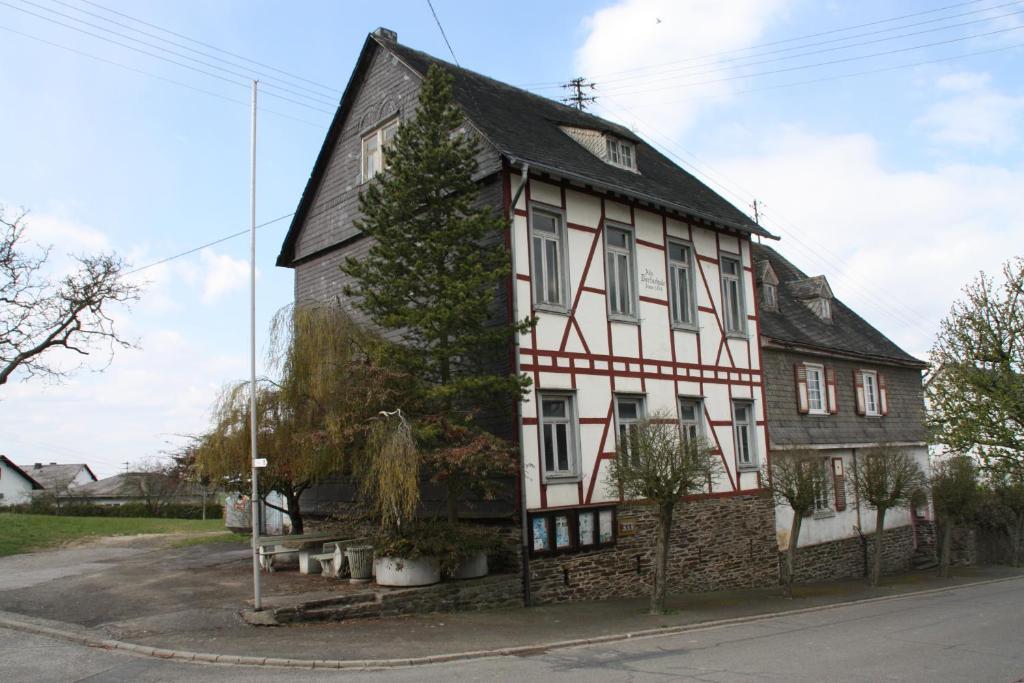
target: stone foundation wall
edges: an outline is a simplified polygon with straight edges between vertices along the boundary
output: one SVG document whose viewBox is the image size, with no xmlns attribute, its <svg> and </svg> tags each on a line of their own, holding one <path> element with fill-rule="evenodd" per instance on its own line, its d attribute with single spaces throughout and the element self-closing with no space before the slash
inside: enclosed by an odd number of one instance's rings
<svg viewBox="0 0 1024 683">
<path fill-rule="evenodd" d="M 860 537 L 855 537 L 799 548 L 796 561 L 796 582 L 812 582 L 861 577 L 865 576 L 865 549 Z M 885 530 L 883 540 L 882 573 L 891 573 L 909 570 L 914 552 L 914 533 L 911 525 Z M 874 554 L 874 534 L 865 534 L 867 567 L 872 565 Z M 785 562 L 785 552 L 779 552 L 780 573 Z"/>
<path fill-rule="evenodd" d="M 669 564 L 669 591 L 707 591 L 768 586 L 778 583 L 777 546 L 774 531 L 774 509 L 769 497 L 756 494 L 685 502 L 677 508 L 672 531 Z M 655 546 L 656 512 L 652 505 L 627 505 L 618 507 L 619 538 L 614 546 L 594 551 L 530 559 L 531 587 L 534 604 L 583 599 L 587 600 L 648 595 L 651 587 Z"/>
</svg>

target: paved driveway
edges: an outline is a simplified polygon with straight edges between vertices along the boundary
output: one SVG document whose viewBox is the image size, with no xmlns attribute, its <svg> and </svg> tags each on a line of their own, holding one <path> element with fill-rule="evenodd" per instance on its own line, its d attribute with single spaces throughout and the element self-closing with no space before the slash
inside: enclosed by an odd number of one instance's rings
<svg viewBox="0 0 1024 683">
<path fill-rule="evenodd" d="M 363 672 L 268 669 L 178 663 L 86 648 L 42 637 L 0 630 L 0 670 L 3 680 L 19 683 L 23 681 L 402 681 L 447 680 L 494 682 L 536 680 L 579 681 L 774 681 L 1015 681 L 1024 678 L 1024 581 L 1013 580 L 882 602 L 837 607 L 823 611 L 772 618 L 753 623 L 694 631 L 684 634 L 562 650 L 525 657 L 504 657 L 406 669 Z"/>
</svg>

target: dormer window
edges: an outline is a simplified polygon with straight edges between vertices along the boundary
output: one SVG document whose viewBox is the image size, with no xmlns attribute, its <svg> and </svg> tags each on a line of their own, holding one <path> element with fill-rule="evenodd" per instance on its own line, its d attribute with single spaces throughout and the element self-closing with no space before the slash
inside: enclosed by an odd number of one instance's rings
<svg viewBox="0 0 1024 683">
<path fill-rule="evenodd" d="M 789 282 L 788 285 L 794 297 L 799 300 L 811 310 L 818 318 L 827 323 L 832 323 L 832 304 L 833 294 L 824 276 L 815 276 L 806 279 Z"/>
<path fill-rule="evenodd" d="M 606 137 L 606 148 L 607 160 L 610 164 L 631 170 L 636 170 L 634 148 L 633 144 L 629 142 L 611 137 Z"/>
<path fill-rule="evenodd" d="M 778 289 L 779 279 L 769 261 L 762 260 L 755 263 L 756 281 L 760 291 L 761 299 L 761 306 L 764 310 L 771 311 L 778 311 Z"/>
<path fill-rule="evenodd" d="M 778 307 L 777 300 L 777 288 L 775 285 L 764 283 L 762 286 L 762 307 L 767 310 L 775 311 Z"/>
</svg>

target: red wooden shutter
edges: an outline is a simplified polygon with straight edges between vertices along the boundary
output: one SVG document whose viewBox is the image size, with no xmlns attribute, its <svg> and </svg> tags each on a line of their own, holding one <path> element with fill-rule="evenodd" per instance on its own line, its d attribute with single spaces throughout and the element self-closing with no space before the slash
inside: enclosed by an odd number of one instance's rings
<svg viewBox="0 0 1024 683">
<path fill-rule="evenodd" d="M 846 492 L 844 471 L 842 458 L 832 458 L 832 468 L 835 509 L 838 513 L 846 509 Z"/>
<path fill-rule="evenodd" d="M 861 416 L 865 415 L 865 396 L 863 380 L 863 376 L 860 370 L 854 370 L 853 372 L 856 401 L 856 413 Z"/>
<path fill-rule="evenodd" d="M 809 410 L 806 367 L 801 363 L 796 363 L 794 368 L 796 383 L 795 381 L 798 412 L 801 414 L 807 414 Z"/>
<path fill-rule="evenodd" d="M 837 387 L 835 369 L 831 367 L 825 367 L 825 390 L 827 402 L 827 409 L 830 414 L 837 414 L 839 411 L 838 402 Z"/>
<path fill-rule="evenodd" d="M 877 378 L 879 401 L 879 411 L 882 416 L 888 415 L 887 384 L 885 375 L 878 373 Z"/>
</svg>

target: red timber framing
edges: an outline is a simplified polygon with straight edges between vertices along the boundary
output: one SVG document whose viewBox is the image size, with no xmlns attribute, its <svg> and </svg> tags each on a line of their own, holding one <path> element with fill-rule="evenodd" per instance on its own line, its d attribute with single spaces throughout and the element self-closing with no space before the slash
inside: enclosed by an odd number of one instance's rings
<svg viewBox="0 0 1024 683">
<path fill-rule="evenodd" d="M 755 400 L 755 423 L 760 431 L 765 429 L 765 398 L 758 343 L 760 326 L 749 248 L 741 246 L 748 238 L 736 232 L 715 227 L 702 220 L 668 214 L 641 203 L 576 186 L 542 174 L 531 173 L 520 207 L 538 203 L 530 188 L 535 180 L 557 188 L 560 208 L 565 216 L 565 248 L 569 250 L 569 235 L 584 233 L 590 238 L 584 261 L 577 236 L 572 257 L 568 315 L 533 310 L 532 281 L 527 272 L 532 265 L 532 244 L 527 230 L 526 258 L 517 259 L 519 271 L 510 283 L 529 283 L 531 314 L 563 320 L 559 340 L 550 347 L 540 346 L 536 327 L 520 344 L 521 370 L 533 379 L 533 390 L 576 390 L 581 378 L 607 377 L 610 396 L 599 414 L 578 413 L 578 425 L 602 427 L 595 454 L 592 442 L 580 456 L 586 470 L 577 485 L 576 501 L 567 501 L 564 494 L 549 506 L 549 484 L 543 483 L 540 430 L 536 428 L 536 458 L 536 482 L 540 492 L 530 507 L 531 511 L 600 504 L 596 497 L 603 462 L 616 456 L 614 417 L 615 393 L 626 390 L 622 382 L 629 379 L 634 392 L 638 380 L 640 393 L 647 394 L 649 381 L 670 382 L 676 401 L 699 386 L 699 398 L 705 398 L 708 387 L 725 387 L 728 397 L 727 408 L 702 400 L 706 432 L 728 475 L 719 483 L 729 488 L 704 494 L 713 497 L 747 494 L 762 487 L 760 473 L 740 472 L 736 462 L 728 463 L 726 452 L 734 452 L 732 398 Z M 631 323 L 613 322 L 604 314 L 603 340 L 590 339 L 579 319 L 581 303 L 591 307 L 589 315 L 593 318 L 598 299 L 606 312 L 606 284 L 594 282 L 595 267 L 604 270 L 604 230 L 609 200 L 628 209 L 629 220 L 620 214 L 615 222 L 633 227 L 637 264 L 641 250 L 657 252 L 667 274 L 668 219 L 680 221 L 687 231 L 685 238 L 694 246 L 693 270 L 697 286 L 703 292 L 697 311 L 703 325 L 699 330 L 679 331 L 669 323 L 661 334 L 668 334 L 668 358 L 645 356 L 645 335 L 650 336 L 652 329 L 636 323 L 636 351 L 615 350 L 615 337 L 623 342 L 622 329 Z M 728 336 L 717 303 L 721 289 L 718 272 L 724 237 L 738 240 L 748 312 L 755 331 L 744 338 Z M 596 226 L 573 222 L 566 198 L 567 190 L 597 198 L 600 209 Z M 636 221 L 637 209 L 661 217 L 660 244 L 648 233 L 641 239 Z M 505 214 L 529 220 L 529 210 L 509 206 L 513 170 L 506 167 L 504 176 Z M 713 252 L 698 253 L 694 237 L 695 227 L 714 233 Z M 664 297 L 637 295 L 642 310 L 644 305 L 663 307 L 666 321 L 670 315 L 667 286 Z M 737 363 L 733 346 L 746 345 L 745 364 Z M 704 352 L 702 341 L 718 345 L 713 359 Z M 523 425 L 537 427 L 538 417 L 525 417 Z M 526 316 L 526 297 L 520 296 L 520 317 Z M 554 195 L 547 191 L 544 203 L 554 206 Z M 679 347 L 689 335 L 686 357 Z M 570 341 L 577 342 L 580 350 L 569 350 Z M 513 237 L 509 234 L 505 244 L 513 246 Z M 564 379 L 551 385 L 556 375 Z M 741 484 L 744 474 L 749 479 L 746 485 Z M 769 453 L 758 452 L 763 460 Z M 593 334 L 592 319 L 588 334 Z M 584 292 L 593 296 L 584 300 Z M 710 340 L 701 340 L 711 332 Z"/>
</svg>

